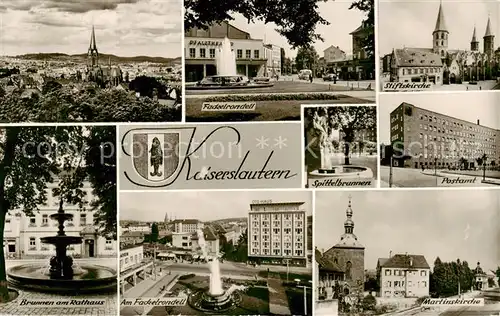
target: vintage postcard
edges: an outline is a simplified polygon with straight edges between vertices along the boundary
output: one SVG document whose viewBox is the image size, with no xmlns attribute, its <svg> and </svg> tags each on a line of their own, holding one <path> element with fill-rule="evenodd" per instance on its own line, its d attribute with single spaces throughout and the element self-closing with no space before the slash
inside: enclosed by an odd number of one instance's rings
<svg viewBox="0 0 500 316">
<path fill-rule="evenodd" d="M 315 195 L 314 231 L 316 268 L 314 278 L 315 290 L 315 315 L 385 315 L 389 314 L 426 316 L 431 315 L 497 315 L 500 310 L 498 280 L 500 272 L 498 243 L 500 238 L 500 210 L 490 205 L 497 205 L 498 195 L 496 190 L 407 190 L 335 191 L 317 191 Z M 443 224 L 454 228 L 443 233 Z"/>
<path fill-rule="evenodd" d="M 312 224 L 312 191 L 290 191 L 266 191 L 158 192 L 121 192 L 120 197 L 120 294 L 120 315 L 312 315 Z M 168 210 L 163 205 L 172 205 Z"/>
<path fill-rule="evenodd" d="M 449 94 L 384 94 L 380 96 L 380 117 L 381 187 L 476 187 L 481 186 L 500 187 L 500 109 L 498 105 L 498 95 L 493 92 L 470 94 L 459 93 Z"/>
<path fill-rule="evenodd" d="M 374 0 L 353 3 L 342 1 L 313 2 L 301 1 L 291 2 L 286 5 L 280 3 L 266 2 L 266 11 L 252 20 L 248 18 L 249 12 L 260 12 L 259 2 L 251 10 L 239 5 L 228 11 L 227 18 L 216 20 L 216 15 L 207 15 L 200 11 L 214 9 L 196 1 L 185 1 L 186 12 L 184 45 L 185 57 L 186 121 L 255 121 L 300 120 L 300 104 L 375 103 L 375 71 Z M 280 12 L 276 16 L 267 12 Z"/>
<path fill-rule="evenodd" d="M 482 0 L 466 1 L 444 0 L 417 1 L 409 0 L 379 0 L 378 46 L 380 63 L 380 83 L 382 92 L 409 91 L 465 91 L 498 90 L 500 86 L 500 69 L 498 41 L 495 45 L 495 36 L 499 34 L 500 3 L 496 1 Z"/>
<path fill-rule="evenodd" d="M 376 106 L 371 106 L 355 105 L 351 106 L 307 106 L 303 107 L 304 122 L 305 172 L 306 187 L 313 188 L 371 187 L 377 187 L 377 121 Z"/>
<path fill-rule="evenodd" d="M 161 125 L 140 127 L 135 125 L 120 127 L 121 150 L 120 155 L 120 169 L 121 189 L 125 190 L 178 189 L 221 189 L 266 188 L 300 188 L 302 184 L 300 148 L 300 123 L 285 123 L 281 124 L 269 123 L 257 124 L 241 123 L 232 125 L 210 124 L 186 125 Z"/>
</svg>

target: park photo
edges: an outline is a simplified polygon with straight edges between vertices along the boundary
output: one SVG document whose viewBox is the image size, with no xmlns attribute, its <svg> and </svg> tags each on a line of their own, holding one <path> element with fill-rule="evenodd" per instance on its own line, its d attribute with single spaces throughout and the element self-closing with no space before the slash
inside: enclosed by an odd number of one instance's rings
<svg viewBox="0 0 500 316">
<path fill-rule="evenodd" d="M 307 188 L 358 187 L 377 187 L 377 112 L 375 106 L 356 105 L 344 106 L 330 105 L 326 106 L 303 106 L 304 159 L 305 167 L 304 179 Z"/>
<path fill-rule="evenodd" d="M 50 1 L 46 3 L 34 1 L 21 4 L 16 1 L 4 1 L 0 7 L 0 18 L 3 22 L 0 31 L 2 45 L 0 49 L 0 123 L 33 122 L 160 122 L 181 121 L 182 117 L 182 28 L 181 1 L 136 0 L 132 1 L 93 1 L 77 0 L 68 2 Z"/>
<path fill-rule="evenodd" d="M 117 217 L 116 194 L 116 131 L 114 126 L 40 127 L 20 127 L 11 126 L 0 129 L 0 168 L 8 171 L 0 173 L 0 223 L 2 251 L 0 255 L 0 315 L 74 315 L 78 314 L 93 315 L 112 315 L 116 313 L 117 299 L 117 258 L 118 250 L 116 222 Z"/>
<path fill-rule="evenodd" d="M 185 22 L 184 47 L 185 59 L 186 121 L 267 121 L 300 120 L 300 104 L 375 103 L 374 0 L 337 1 L 303 0 L 280 3 L 266 2 L 262 3 L 246 0 L 237 3 L 229 2 L 220 3 L 216 0 L 185 1 Z M 204 11 L 212 11 L 215 6 L 218 10 L 207 16 Z"/>
<path fill-rule="evenodd" d="M 120 193 L 120 291 L 122 300 L 132 302 L 151 298 L 176 301 L 175 306 L 144 306 L 120 304 L 120 315 L 312 315 L 312 195 L 309 191 L 277 191 L 143 192 Z M 165 208 L 166 203 L 173 207 Z"/>
<path fill-rule="evenodd" d="M 315 315 L 398 315 L 409 316 L 496 315 L 500 309 L 500 267 L 498 254 L 500 211 L 495 207 L 498 195 L 495 190 L 459 190 L 418 190 L 316 191 L 314 231 L 315 247 Z M 455 305 L 443 303 L 432 306 L 426 305 L 426 301 L 455 301 Z M 456 300 L 473 300 L 482 304 L 457 304 Z M 449 228 L 443 235 L 443 225 Z"/>
<path fill-rule="evenodd" d="M 500 34 L 499 14 L 500 4 L 496 1 L 481 0 L 467 1 L 443 0 L 418 1 L 406 0 L 394 0 L 392 1 L 380 1 L 378 8 L 378 54 L 380 61 L 380 69 L 379 78 L 382 91 L 475 91 L 500 89 L 500 48 L 494 37 Z"/>
<path fill-rule="evenodd" d="M 498 101 L 498 95 L 494 92 L 484 92 L 482 93 L 460 93 L 438 94 L 433 93 L 411 94 L 381 94 L 379 109 L 381 187 L 500 187 L 500 127 Z"/>
</svg>

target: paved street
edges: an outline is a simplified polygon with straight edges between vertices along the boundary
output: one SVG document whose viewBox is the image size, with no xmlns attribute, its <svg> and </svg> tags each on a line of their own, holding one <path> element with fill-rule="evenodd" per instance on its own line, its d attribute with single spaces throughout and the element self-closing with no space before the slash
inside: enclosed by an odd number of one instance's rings
<svg viewBox="0 0 500 316">
<path fill-rule="evenodd" d="M 486 304 L 481 307 L 470 307 L 452 308 L 440 314 L 440 316 L 459 316 L 457 315 L 464 316 L 500 316 L 500 304 Z"/>
<path fill-rule="evenodd" d="M 475 178 L 472 176 L 447 174 L 441 173 L 438 169 L 438 175 L 437 177 L 433 175 L 433 170 L 427 170 L 423 173 L 421 169 L 407 168 L 393 168 L 393 187 L 462 187 L 497 187 L 496 185 L 481 183 L 481 178 L 477 177 L 475 183 L 467 183 L 463 184 L 457 183 L 443 183 L 443 179 L 447 178 L 452 180 L 459 177 L 460 179 L 469 180 Z M 381 187 L 388 187 L 389 179 L 390 167 L 386 166 L 380 166 L 380 171 Z"/>
</svg>

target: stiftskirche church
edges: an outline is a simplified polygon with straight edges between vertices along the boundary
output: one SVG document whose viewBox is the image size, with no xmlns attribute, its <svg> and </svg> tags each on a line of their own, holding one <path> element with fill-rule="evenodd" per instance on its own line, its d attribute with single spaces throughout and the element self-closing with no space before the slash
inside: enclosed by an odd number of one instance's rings
<svg viewBox="0 0 500 316">
<path fill-rule="evenodd" d="M 391 69 L 390 82 L 430 82 L 438 85 L 487 80 L 494 80 L 498 74 L 498 56 L 499 50 L 495 51 L 494 44 L 494 34 L 492 33 L 490 20 L 489 16 L 488 18 L 483 39 L 483 50 L 481 53 L 475 25 L 473 29 L 470 45 L 470 50 L 454 50 L 448 49 L 448 41 L 450 33 L 446 25 L 444 12 L 442 3 L 440 3 L 436 24 L 432 36 L 433 48 L 412 48 L 394 49 L 392 53 L 390 65 Z"/>
<path fill-rule="evenodd" d="M 121 69 L 117 66 L 111 66 L 111 59 L 109 58 L 107 67 L 101 67 L 99 64 L 99 54 L 96 43 L 95 32 L 93 25 L 91 36 L 87 57 L 88 62 L 85 76 L 87 81 L 96 83 L 102 87 L 113 87 L 119 85 L 123 80 L 123 74 Z"/>
</svg>

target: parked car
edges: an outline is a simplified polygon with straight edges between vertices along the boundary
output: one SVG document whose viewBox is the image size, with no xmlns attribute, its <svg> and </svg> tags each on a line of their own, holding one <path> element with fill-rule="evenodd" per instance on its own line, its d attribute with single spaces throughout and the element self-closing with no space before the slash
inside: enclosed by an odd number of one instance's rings
<svg viewBox="0 0 500 316">
<path fill-rule="evenodd" d="M 333 73 L 331 73 L 324 75 L 323 78 L 324 81 L 335 81 L 337 79 L 337 75 Z"/>
<path fill-rule="evenodd" d="M 307 69 L 303 69 L 299 71 L 298 78 L 301 80 L 309 80 L 311 75 L 312 75 L 312 70 Z"/>
<path fill-rule="evenodd" d="M 248 85 L 249 81 L 248 77 L 244 76 L 211 76 L 203 79 L 196 84 L 199 86 L 231 86 Z"/>
</svg>

